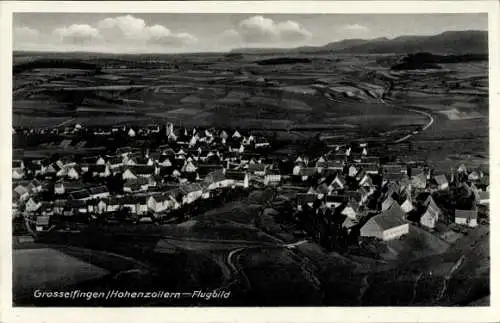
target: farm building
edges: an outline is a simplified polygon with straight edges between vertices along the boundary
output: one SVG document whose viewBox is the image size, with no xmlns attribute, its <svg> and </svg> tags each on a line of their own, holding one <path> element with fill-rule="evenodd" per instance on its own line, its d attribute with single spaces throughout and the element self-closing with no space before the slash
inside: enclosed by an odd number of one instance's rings
<svg viewBox="0 0 500 323">
<path fill-rule="evenodd" d="M 281 180 L 281 175 L 279 170 L 269 169 L 267 169 L 265 175 L 264 180 L 264 184 L 267 185 L 274 185 L 278 184 Z"/>
<path fill-rule="evenodd" d="M 442 175 L 437 175 L 433 177 L 434 181 L 436 184 L 438 189 L 441 190 L 445 190 L 449 188 L 449 184 L 448 180 L 445 175 L 441 174 Z"/>
<path fill-rule="evenodd" d="M 435 226 L 442 214 L 442 210 L 438 207 L 431 195 L 429 195 L 427 199 L 424 201 L 423 206 L 427 208 L 426 209 L 423 215 L 421 216 L 420 221 L 421 224 L 429 228 L 434 228 Z"/>
<path fill-rule="evenodd" d="M 314 202 L 316 201 L 316 195 L 314 194 L 307 194 L 299 193 L 301 194 L 297 194 L 297 208 L 298 210 L 302 210 L 302 207 L 305 205 L 309 205 L 307 206 L 312 207 Z"/>
<path fill-rule="evenodd" d="M 389 209 L 369 219 L 361 228 L 360 233 L 362 237 L 375 237 L 385 241 L 395 239 L 409 233 L 409 224 L 404 219 L 404 213 L 397 203 L 393 203 Z"/>
<path fill-rule="evenodd" d="M 478 215 L 477 208 L 473 208 L 468 210 L 455 209 L 455 223 L 458 224 L 465 225 L 471 227 L 476 227 L 477 225 L 477 217 Z"/>
<path fill-rule="evenodd" d="M 227 171 L 225 175 L 228 180 L 232 180 L 230 181 L 234 184 L 231 185 L 240 186 L 246 188 L 250 187 L 249 186 L 249 178 L 248 174 L 244 172 L 232 171 Z"/>
</svg>

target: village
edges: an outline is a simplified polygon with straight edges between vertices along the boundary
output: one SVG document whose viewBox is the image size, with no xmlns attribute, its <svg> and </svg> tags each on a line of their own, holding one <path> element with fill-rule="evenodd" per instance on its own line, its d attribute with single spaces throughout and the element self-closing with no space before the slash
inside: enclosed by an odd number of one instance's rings
<svg viewBox="0 0 500 323">
<path fill-rule="evenodd" d="M 92 137 L 103 143 L 110 138 L 120 138 L 95 154 L 55 154 L 49 158 L 19 158 L 12 161 L 13 194 L 12 198 L 13 218 L 16 223 L 26 223 L 33 234 L 62 230 L 74 230 L 92 222 L 107 223 L 180 223 L 196 216 L 200 209 L 206 209 L 249 194 L 253 190 L 269 190 L 284 197 L 286 206 L 281 217 L 293 227 L 292 231 L 297 239 L 310 238 L 329 250 L 341 250 L 367 239 L 385 241 L 398 239 L 408 234 L 412 225 L 434 234 L 453 231 L 465 234 L 477 226 L 489 223 L 489 175 L 487 170 L 469 169 L 468 165 L 460 164 L 446 172 L 437 172 L 432 166 L 421 162 L 410 163 L 385 162 L 368 143 L 360 142 L 331 146 L 325 150 L 286 156 L 273 154 L 273 139 L 263 135 L 237 129 L 204 129 L 177 127 L 170 123 L 145 127 L 119 127 L 92 129 L 78 124 L 61 128 L 37 130 L 12 130 L 19 136 L 39 139 L 45 137 L 60 138 L 59 150 L 64 151 L 75 138 Z M 132 145 L 145 138 L 155 138 L 157 145 Z"/>
</svg>

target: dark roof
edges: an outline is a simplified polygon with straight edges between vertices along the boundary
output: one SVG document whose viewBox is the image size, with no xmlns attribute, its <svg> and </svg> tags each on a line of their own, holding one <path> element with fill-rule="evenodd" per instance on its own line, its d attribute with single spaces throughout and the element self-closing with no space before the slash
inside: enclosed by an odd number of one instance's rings
<svg viewBox="0 0 500 323">
<path fill-rule="evenodd" d="M 386 230 L 392 228 L 406 224 L 404 220 L 404 216 L 405 216 L 404 212 L 401 208 L 397 203 L 393 203 L 391 207 L 385 211 L 373 217 L 369 221 L 375 222 L 382 230 Z"/>
<path fill-rule="evenodd" d="M 254 172 L 257 171 L 264 171 L 266 169 L 266 165 L 264 164 L 254 163 L 252 164 L 248 164 L 248 171 Z"/>
<path fill-rule="evenodd" d="M 312 167 L 304 167 L 300 169 L 299 175 L 302 176 L 313 176 L 318 173 L 317 172 L 316 168 Z"/>
<path fill-rule="evenodd" d="M 476 219 L 477 217 L 477 209 L 473 208 L 475 209 L 468 210 L 464 210 L 456 209 L 455 212 L 455 218 L 461 218 L 472 219 Z"/>
<path fill-rule="evenodd" d="M 226 178 L 222 170 L 215 170 L 217 171 L 213 171 L 207 174 L 204 180 L 205 182 L 209 183 L 213 183 L 225 180 Z"/>
<path fill-rule="evenodd" d="M 22 161 L 20 160 L 12 160 L 12 168 L 20 168 L 22 165 Z"/>
<path fill-rule="evenodd" d="M 232 171 L 227 171 L 225 175 L 227 179 L 236 180 L 241 181 L 245 179 L 246 173 L 242 172 Z"/>
<path fill-rule="evenodd" d="M 297 194 L 297 204 L 301 205 L 304 204 L 314 202 L 316 199 L 316 195 L 314 194 L 308 194 L 301 193 Z"/>
<path fill-rule="evenodd" d="M 325 199 L 327 203 L 328 202 L 332 202 L 343 203 L 348 201 L 349 199 L 350 198 L 346 195 L 327 195 Z"/>
<path fill-rule="evenodd" d="M 129 179 L 125 181 L 124 186 L 131 187 L 129 186 L 139 185 L 137 186 L 148 184 L 149 182 L 150 181 L 146 178 L 142 177 L 138 177 L 137 179 Z"/>
<path fill-rule="evenodd" d="M 90 194 L 94 195 L 95 194 L 99 194 L 109 192 L 108 188 L 105 186 L 99 186 L 97 187 L 93 187 L 89 189 L 90 193 Z"/>
<path fill-rule="evenodd" d="M 136 174 L 153 174 L 155 170 L 155 167 L 153 166 L 141 165 L 134 165 L 126 167 L 133 173 Z"/>
<path fill-rule="evenodd" d="M 178 188 L 182 191 L 181 192 L 185 194 L 197 191 L 202 190 L 202 187 L 197 183 L 190 183 L 181 186 Z"/>
<path fill-rule="evenodd" d="M 88 172 L 93 173 L 101 173 L 105 172 L 106 168 L 106 165 L 99 165 L 91 164 L 89 165 L 88 166 Z"/>
<path fill-rule="evenodd" d="M 80 199 L 89 198 L 90 196 L 89 192 L 86 190 L 80 190 L 78 191 L 77 191 L 70 193 L 70 197 L 73 199 L 77 200 Z"/>
<path fill-rule="evenodd" d="M 279 169 L 266 169 L 266 170 L 265 174 L 268 175 L 279 175 L 281 174 Z"/>
</svg>

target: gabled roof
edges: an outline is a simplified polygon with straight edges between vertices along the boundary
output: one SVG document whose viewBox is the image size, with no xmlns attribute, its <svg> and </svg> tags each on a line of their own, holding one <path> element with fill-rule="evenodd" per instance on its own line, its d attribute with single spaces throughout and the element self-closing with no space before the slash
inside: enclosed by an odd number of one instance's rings
<svg viewBox="0 0 500 323">
<path fill-rule="evenodd" d="M 91 195 L 106 193 L 109 193 L 109 191 L 107 187 L 105 186 L 99 186 L 97 187 L 93 187 L 89 189 Z"/>
<path fill-rule="evenodd" d="M 217 170 L 209 173 L 208 173 L 204 179 L 205 182 L 210 183 L 214 183 L 222 181 L 226 179 L 226 177 L 223 172 L 222 170 Z"/>
<path fill-rule="evenodd" d="M 345 195 L 327 195 L 325 198 L 326 202 L 337 203 L 344 203 L 348 201 L 349 200 L 349 196 Z"/>
<path fill-rule="evenodd" d="M 298 194 L 297 195 L 297 204 L 300 205 L 313 202 L 316 200 L 316 196 L 313 194 L 308 194 L 300 193 Z"/>
<path fill-rule="evenodd" d="M 193 192 L 202 190 L 202 187 L 197 183 L 190 183 L 180 186 L 179 189 L 180 189 L 182 193 L 187 194 Z"/>
<path fill-rule="evenodd" d="M 382 230 L 385 230 L 396 227 L 406 224 L 405 220 L 404 222 L 405 213 L 397 203 L 393 203 L 391 207 L 385 211 L 373 217 L 367 221 L 372 221 L 376 223 Z"/>
<path fill-rule="evenodd" d="M 475 219 L 477 218 L 477 209 L 475 208 L 473 209 L 468 210 L 464 210 L 456 209 L 455 212 L 455 218 Z"/>
<path fill-rule="evenodd" d="M 70 193 L 70 197 L 75 200 L 87 198 L 90 198 L 90 195 L 88 191 L 84 189 L 84 190 L 75 191 Z"/>
<path fill-rule="evenodd" d="M 22 165 L 22 161 L 20 160 L 12 160 L 12 168 L 20 168 Z"/>
<path fill-rule="evenodd" d="M 225 175 L 227 179 L 236 180 L 241 181 L 245 179 L 246 175 L 247 174 L 243 172 L 233 171 L 227 171 Z"/>
<path fill-rule="evenodd" d="M 152 174 L 155 172 L 155 168 L 154 166 L 142 165 L 134 165 L 126 167 L 133 173 L 136 174 L 143 174 L 147 175 Z"/>
<path fill-rule="evenodd" d="M 441 175 L 436 175 L 433 177 L 436 183 L 439 185 L 447 184 L 448 182 L 448 180 L 444 174 L 439 174 Z"/>
<path fill-rule="evenodd" d="M 253 164 L 248 164 L 248 171 L 252 172 L 261 171 L 265 171 L 265 170 L 267 166 L 264 164 L 255 163 Z"/>
<path fill-rule="evenodd" d="M 268 175 L 280 175 L 280 171 L 277 169 L 266 169 L 266 170 L 265 174 Z"/>
<path fill-rule="evenodd" d="M 302 176 L 312 176 L 316 174 L 317 174 L 317 170 L 313 167 L 302 167 L 299 172 L 299 175 Z"/>
</svg>

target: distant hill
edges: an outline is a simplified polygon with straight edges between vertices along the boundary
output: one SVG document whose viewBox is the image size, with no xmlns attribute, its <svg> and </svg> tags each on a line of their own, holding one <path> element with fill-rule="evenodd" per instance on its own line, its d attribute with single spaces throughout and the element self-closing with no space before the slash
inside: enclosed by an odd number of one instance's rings
<svg viewBox="0 0 500 323">
<path fill-rule="evenodd" d="M 283 48 L 244 48 L 232 50 L 232 52 L 251 54 L 294 53 L 312 53 L 325 52 L 346 53 L 361 54 L 372 53 L 376 54 L 391 53 L 405 53 L 428 52 L 440 54 L 453 54 L 484 53 L 488 53 L 488 36 L 487 31 L 473 30 L 467 30 L 465 31 L 448 31 L 440 34 L 429 36 L 402 36 L 392 39 L 384 38 L 386 37 L 371 39 L 347 39 L 336 42 L 332 42 L 322 46 L 307 46 L 287 49 Z"/>
</svg>

